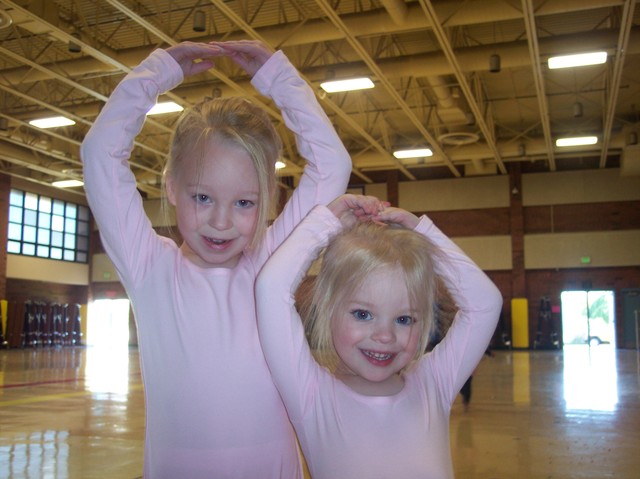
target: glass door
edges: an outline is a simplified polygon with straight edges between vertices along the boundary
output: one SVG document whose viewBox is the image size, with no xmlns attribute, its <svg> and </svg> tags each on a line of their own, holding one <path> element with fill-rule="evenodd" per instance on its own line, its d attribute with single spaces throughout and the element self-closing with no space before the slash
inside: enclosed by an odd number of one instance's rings
<svg viewBox="0 0 640 479">
<path fill-rule="evenodd" d="M 586 344 L 590 346 L 610 345 L 615 348 L 614 302 L 613 291 L 566 291 L 561 294 L 563 341 L 563 345 L 575 345 Z"/>
</svg>

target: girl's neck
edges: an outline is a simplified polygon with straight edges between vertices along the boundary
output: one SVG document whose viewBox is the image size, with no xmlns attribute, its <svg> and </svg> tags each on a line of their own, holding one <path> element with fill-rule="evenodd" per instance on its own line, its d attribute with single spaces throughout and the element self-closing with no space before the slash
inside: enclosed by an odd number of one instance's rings
<svg viewBox="0 0 640 479">
<path fill-rule="evenodd" d="M 359 394 L 366 396 L 392 396 L 398 394 L 403 390 L 405 381 L 403 377 L 399 374 L 394 374 L 386 380 L 382 382 L 372 382 L 350 372 L 336 371 L 334 376 L 348 387 Z"/>
<path fill-rule="evenodd" d="M 220 264 L 210 263 L 205 261 L 196 253 L 188 246 L 186 242 L 183 242 L 180 248 L 183 257 L 193 264 L 200 268 L 205 269 L 211 269 L 215 268 L 222 269 L 234 269 L 239 262 L 242 255 L 238 255 L 235 262 L 222 265 Z"/>
</svg>

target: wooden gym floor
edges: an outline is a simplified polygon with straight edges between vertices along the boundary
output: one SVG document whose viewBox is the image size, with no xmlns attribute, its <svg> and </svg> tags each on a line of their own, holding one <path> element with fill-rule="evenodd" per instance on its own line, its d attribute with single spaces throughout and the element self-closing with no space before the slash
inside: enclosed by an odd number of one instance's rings
<svg viewBox="0 0 640 479">
<path fill-rule="evenodd" d="M 635 350 L 615 350 L 610 346 L 567 346 L 564 351 L 496 351 L 494 357 L 484 357 L 474 376 L 472 401 L 466 411 L 458 397 L 451 416 L 451 444 L 456 477 L 462 479 L 535 478 L 638 478 L 640 469 L 640 357 Z M 141 477 L 144 427 L 144 400 L 136 349 L 74 348 L 0 351 L 0 478 L 115 478 L 132 479 Z"/>
</svg>

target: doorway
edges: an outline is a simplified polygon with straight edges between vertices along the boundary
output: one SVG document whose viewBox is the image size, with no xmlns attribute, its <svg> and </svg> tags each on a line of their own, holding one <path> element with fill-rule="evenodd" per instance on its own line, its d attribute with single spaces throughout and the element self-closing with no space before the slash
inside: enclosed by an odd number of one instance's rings
<svg viewBox="0 0 640 479">
<path fill-rule="evenodd" d="M 592 291 L 566 291 L 561 293 L 563 345 L 588 345 L 592 347 L 603 345 L 609 345 L 615 349 L 615 337 L 614 298 L 613 291 Z"/>
<path fill-rule="evenodd" d="M 87 337 L 86 342 L 87 346 L 107 348 L 127 348 L 129 344 L 129 299 L 104 299 L 94 301 L 89 304 L 87 319 Z"/>
</svg>

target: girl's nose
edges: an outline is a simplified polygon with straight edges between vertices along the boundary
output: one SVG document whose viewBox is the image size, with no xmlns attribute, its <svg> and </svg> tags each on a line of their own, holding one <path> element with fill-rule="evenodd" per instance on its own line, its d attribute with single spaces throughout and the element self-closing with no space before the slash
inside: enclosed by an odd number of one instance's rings
<svg viewBox="0 0 640 479">
<path fill-rule="evenodd" d="M 217 230 L 222 231 L 230 228 L 232 224 L 231 219 L 231 215 L 227 208 L 221 207 L 217 207 L 213 209 L 209 218 L 209 225 Z"/>
<path fill-rule="evenodd" d="M 380 321 L 375 327 L 372 337 L 372 339 L 381 343 L 386 344 L 393 342 L 395 339 L 395 334 L 394 330 L 393 325 L 386 321 Z"/>
</svg>

